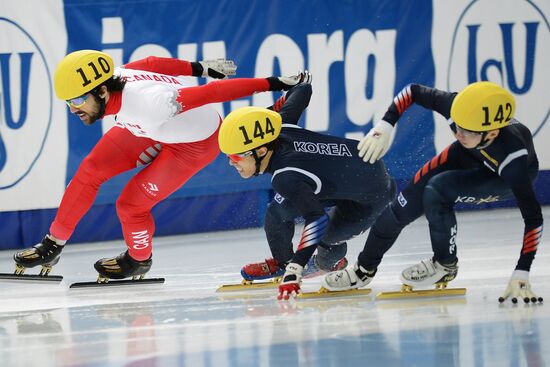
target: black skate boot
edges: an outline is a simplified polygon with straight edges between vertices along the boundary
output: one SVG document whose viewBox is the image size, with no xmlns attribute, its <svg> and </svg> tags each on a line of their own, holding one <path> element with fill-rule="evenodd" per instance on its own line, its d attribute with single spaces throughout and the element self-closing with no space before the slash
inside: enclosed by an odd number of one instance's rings
<svg viewBox="0 0 550 367">
<path fill-rule="evenodd" d="M 104 258 L 97 261 L 94 265 L 94 267 L 99 274 L 98 279 L 98 283 L 107 283 L 111 279 L 122 279 L 130 277 L 134 280 L 143 279 L 144 275 L 149 271 L 152 265 L 152 255 L 149 259 L 141 261 L 133 260 L 127 251 L 114 258 Z"/>
<path fill-rule="evenodd" d="M 57 264 L 64 246 L 58 244 L 47 236 L 45 236 L 41 243 L 38 244 L 29 249 L 19 252 L 14 255 L 14 259 L 16 263 L 15 275 L 23 275 L 26 268 L 31 268 L 39 265 L 43 266 L 39 274 L 41 276 L 47 276 L 50 272 L 53 266 Z"/>
</svg>

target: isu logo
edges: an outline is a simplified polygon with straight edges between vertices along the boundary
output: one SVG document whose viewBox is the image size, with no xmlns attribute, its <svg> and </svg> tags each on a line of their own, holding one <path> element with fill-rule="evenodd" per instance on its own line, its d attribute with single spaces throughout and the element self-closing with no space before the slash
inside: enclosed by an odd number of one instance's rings
<svg viewBox="0 0 550 367">
<path fill-rule="evenodd" d="M 0 43 L 0 190 L 9 188 L 16 185 L 29 173 L 42 152 L 51 122 L 53 98 L 52 93 L 51 77 L 44 55 L 35 40 L 17 23 L 9 19 L 0 17 L 0 33 L 3 39 L 8 41 Z M 33 106 L 42 106 L 34 109 Z M 21 148 L 24 141 L 24 149 Z"/>
<path fill-rule="evenodd" d="M 516 106 L 521 106 L 522 111 L 530 111 L 519 116 L 519 121 L 528 125 L 535 137 L 550 117 L 550 100 L 547 96 L 547 91 L 550 80 L 548 69 L 550 62 L 550 27 L 547 16 L 530 1 L 512 0 L 487 0 L 485 1 L 473 1 L 465 7 L 455 27 L 450 50 L 447 83 L 447 89 L 451 91 L 459 91 L 468 84 L 479 81 L 490 81 L 503 86 L 516 96 Z"/>
</svg>

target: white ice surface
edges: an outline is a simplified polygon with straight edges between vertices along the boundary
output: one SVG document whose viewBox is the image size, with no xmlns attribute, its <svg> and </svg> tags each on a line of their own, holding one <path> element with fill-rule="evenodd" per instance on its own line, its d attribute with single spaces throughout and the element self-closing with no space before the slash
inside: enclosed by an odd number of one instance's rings
<svg viewBox="0 0 550 367">
<path fill-rule="evenodd" d="M 497 299 L 505 288 L 518 257 L 522 240 L 523 225 L 518 209 L 459 213 L 458 244 L 460 264 L 459 276 L 449 286 L 467 288 L 467 296 L 436 299 L 377 301 L 371 296 L 322 300 L 276 301 L 276 290 L 228 294 L 214 293 L 218 285 L 240 282 L 239 270 L 243 264 L 263 259 L 269 254 L 263 231 L 258 229 L 158 238 L 154 245 L 154 265 L 147 277 L 166 277 L 165 285 L 68 290 L 72 282 L 93 281 L 97 278 L 92 264 L 99 258 L 115 255 L 124 250 L 122 241 L 69 245 L 52 273 L 65 276 L 60 285 L 0 282 L 0 366 L 194 366 L 542 366 L 550 364 L 550 312 L 548 305 L 498 304 Z M 431 255 L 427 222 L 423 218 L 406 228 L 395 245 L 386 255 L 372 284 L 373 293 L 399 289 L 398 275 L 401 269 Z M 531 271 L 531 283 L 536 293 L 550 300 L 550 240 L 544 235 Z M 348 258 L 352 263 L 363 246 L 366 234 L 349 242 Z M 0 272 L 13 272 L 12 250 L 0 253 Z M 307 291 L 317 290 L 321 278 L 305 280 L 302 288 Z M 544 208 L 544 217 L 549 218 L 550 208 Z"/>
</svg>

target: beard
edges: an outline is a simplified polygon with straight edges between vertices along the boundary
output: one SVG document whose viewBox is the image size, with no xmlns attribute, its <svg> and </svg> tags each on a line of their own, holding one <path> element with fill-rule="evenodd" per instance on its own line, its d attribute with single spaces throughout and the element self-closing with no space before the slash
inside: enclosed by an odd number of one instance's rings
<svg viewBox="0 0 550 367">
<path fill-rule="evenodd" d="M 96 103 L 96 107 L 92 112 L 88 113 L 86 113 L 87 117 L 87 119 L 81 121 L 87 126 L 89 126 L 95 123 L 97 120 L 102 118 L 105 112 L 105 100 L 96 96 L 96 95 L 92 93 L 91 96 L 95 101 Z"/>
<path fill-rule="evenodd" d="M 92 114 L 87 114 L 87 119 L 85 120 L 80 120 L 82 121 L 84 125 L 89 126 L 94 124 L 100 117 L 98 113 L 94 113 Z"/>
</svg>

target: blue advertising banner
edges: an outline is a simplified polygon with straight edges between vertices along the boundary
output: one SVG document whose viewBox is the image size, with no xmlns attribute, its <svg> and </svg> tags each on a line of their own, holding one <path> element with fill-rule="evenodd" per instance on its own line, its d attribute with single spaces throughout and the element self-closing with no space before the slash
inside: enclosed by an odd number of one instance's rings
<svg viewBox="0 0 550 367">
<path fill-rule="evenodd" d="M 224 57 L 236 60 L 239 77 L 264 77 L 282 74 L 294 74 L 300 69 L 312 70 L 314 77 L 314 94 L 326 93 L 326 98 L 321 103 L 328 113 L 322 117 L 324 126 L 318 128 L 319 121 L 303 121 L 306 128 L 341 136 L 355 132 L 365 133 L 370 129 L 373 119 L 381 117 L 395 94 L 409 82 L 434 85 L 434 66 L 430 43 L 432 10 L 430 1 L 350 1 L 340 2 L 278 1 L 274 2 L 252 1 L 172 1 L 168 2 L 104 1 L 94 2 L 70 0 L 64 2 L 68 40 L 68 53 L 82 49 L 99 49 L 122 56 L 122 64 L 135 59 L 135 53 L 145 56 L 143 48 L 153 54 L 191 60 Z M 400 178 L 410 177 L 420 165 L 435 154 L 432 112 L 413 107 L 405 118 L 415 123 L 404 122 L 396 135 L 394 147 L 385 159 L 393 174 Z M 216 194 L 270 187 L 268 178 L 244 181 L 228 166 L 226 158 L 220 156 L 208 169 L 201 171 L 173 196 L 180 197 Z M 69 142 L 71 154 L 68 161 L 67 178 L 68 184 L 82 159 L 102 134 L 101 126 L 88 127 L 81 124 L 79 119 L 69 114 Z M 127 178 L 126 174 L 103 188 L 98 198 L 99 203 L 112 202 Z M 104 28 L 106 19 L 115 20 L 123 30 L 115 43 L 109 42 L 109 29 Z M 359 94 L 359 104 L 369 104 L 370 111 L 358 109 L 346 101 L 355 99 L 345 91 Z M 336 49 L 333 60 L 325 60 L 323 49 Z M 223 114 L 230 113 L 231 103 L 223 105 Z M 378 35 L 384 33 L 382 40 L 388 40 L 389 44 L 380 45 Z M 388 71 L 381 66 L 388 63 L 395 66 Z M 184 49 L 196 49 L 190 54 L 181 54 Z M 319 90 L 318 84 L 325 84 L 328 90 Z M 363 79 L 359 85 L 352 86 L 358 78 Z M 218 53 L 212 56 L 212 47 L 217 48 Z M 365 43 L 373 46 L 372 50 L 365 49 Z M 317 75 L 314 69 L 319 69 L 323 74 Z M 377 105 L 368 102 L 376 98 Z M 253 104 L 251 98 L 244 103 Z"/>
<path fill-rule="evenodd" d="M 30 0 L 26 1 L 0 0 L 0 52 L 0 227 L 5 239 L 0 248 L 22 247 L 37 242 L 48 230 L 64 191 L 84 158 L 114 122 L 108 118 L 91 126 L 84 126 L 53 93 L 52 82 L 57 63 L 68 53 L 82 49 L 96 49 L 109 53 L 117 66 L 149 56 L 174 57 L 191 61 L 219 58 L 233 59 L 238 66 L 237 77 L 266 77 L 274 75 L 292 75 L 307 68 L 314 76 L 312 100 L 300 123 L 306 129 L 359 140 L 381 118 L 395 95 L 410 82 L 457 92 L 472 81 L 489 80 L 502 85 L 513 93 L 517 102 L 517 118 L 532 130 L 541 168 L 536 190 L 542 203 L 550 203 L 550 147 L 544 143 L 550 139 L 550 102 L 545 91 L 550 83 L 550 26 L 548 20 L 550 2 L 542 0 L 458 0 L 454 1 L 422 0 L 314 0 L 310 1 L 192 0 L 151 1 L 125 0 Z M 228 165 L 227 158 L 221 155 L 154 210 L 158 235 L 229 229 L 262 225 L 264 209 L 270 197 L 270 176 L 244 180 Z M 392 147 L 384 159 L 391 173 L 401 185 L 425 163 L 454 140 L 444 118 L 413 104 L 405 113 L 394 130 Z M 92 208 L 79 224 L 70 242 L 88 242 L 122 237 L 114 206 L 120 192 L 135 170 L 115 177 L 102 185 Z M 279 97 L 279 93 L 259 93 L 250 97 L 214 106 L 223 117 L 236 108 L 248 105 L 267 106 Z M 210 82 L 202 78 L 190 78 L 195 85 Z"/>
</svg>

